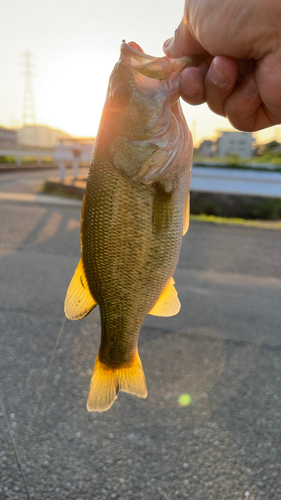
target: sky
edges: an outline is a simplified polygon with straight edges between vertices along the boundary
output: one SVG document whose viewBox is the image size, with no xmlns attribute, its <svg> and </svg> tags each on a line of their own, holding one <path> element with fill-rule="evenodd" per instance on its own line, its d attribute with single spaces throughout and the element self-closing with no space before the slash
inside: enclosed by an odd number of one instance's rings
<svg viewBox="0 0 281 500">
<path fill-rule="evenodd" d="M 24 53 L 28 50 L 33 56 L 34 67 L 33 88 L 37 123 L 61 129 L 75 136 L 82 137 L 91 137 L 96 135 L 107 88 L 108 78 L 119 57 L 119 48 L 122 40 L 137 42 L 146 52 L 154 56 L 162 56 L 162 43 L 172 35 L 182 17 L 184 0 L 61 0 L 2 0 L 0 7 L 1 28 L 0 33 L 0 65 L 1 77 L 0 108 L 0 125 L 10 127 L 22 126 L 23 122 L 23 115 L 25 80 L 23 73 Z M 183 109 L 196 145 L 206 138 L 214 138 L 219 130 L 233 130 L 226 119 L 211 112 L 206 104 L 194 107 L 183 103 Z M 273 139 L 281 140 L 281 127 L 272 127 L 254 135 L 258 142 L 263 143 Z"/>
</svg>

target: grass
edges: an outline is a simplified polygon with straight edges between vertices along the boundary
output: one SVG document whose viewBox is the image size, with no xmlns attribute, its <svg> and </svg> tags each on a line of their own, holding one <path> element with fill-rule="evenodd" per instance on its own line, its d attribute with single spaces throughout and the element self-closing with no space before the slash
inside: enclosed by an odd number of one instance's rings
<svg viewBox="0 0 281 500">
<path fill-rule="evenodd" d="M 205 215 L 225 218 L 249 220 L 256 220 L 281 221 L 281 199 L 277 198 L 266 198 L 242 195 L 229 195 L 222 193 L 207 193 L 191 192 L 190 205 L 190 212 L 195 215 L 205 214 Z"/>
<path fill-rule="evenodd" d="M 217 168 L 226 169 L 258 171 L 259 172 L 263 171 L 266 172 L 281 172 L 281 156 L 274 156 L 270 154 L 266 154 L 266 155 L 254 157 L 247 159 L 241 159 L 238 157 L 231 158 L 231 157 L 218 158 L 214 157 L 210 158 L 202 157 L 195 155 L 193 159 L 195 164 L 195 165 L 204 167 L 209 168 Z"/>
<path fill-rule="evenodd" d="M 260 228 L 266 229 L 281 230 L 281 221 L 254 220 L 251 220 L 239 218 L 229 218 L 203 214 L 199 215 L 194 215 L 190 214 L 190 220 L 202 222 L 206 222 L 216 224 L 222 224 L 235 225 L 251 227 Z"/>
<path fill-rule="evenodd" d="M 80 196 L 74 192 L 71 192 L 71 188 L 67 189 L 63 184 L 57 183 L 57 185 L 54 184 L 56 183 L 50 183 L 49 181 L 45 181 L 42 185 L 40 191 L 41 193 L 58 196 L 65 198 L 79 200 L 81 201 L 81 196 Z"/>
</svg>

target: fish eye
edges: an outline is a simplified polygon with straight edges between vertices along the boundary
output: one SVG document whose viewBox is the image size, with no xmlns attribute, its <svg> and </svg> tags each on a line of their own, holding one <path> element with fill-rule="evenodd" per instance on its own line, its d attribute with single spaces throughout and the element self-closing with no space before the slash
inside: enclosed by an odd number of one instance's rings
<svg viewBox="0 0 281 500">
<path fill-rule="evenodd" d="M 121 84 L 119 84 L 113 91 L 111 97 L 111 104 L 115 107 L 120 108 L 118 107 L 123 107 L 127 105 L 129 101 L 131 96 L 131 92 L 127 85 Z"/>
</svg>

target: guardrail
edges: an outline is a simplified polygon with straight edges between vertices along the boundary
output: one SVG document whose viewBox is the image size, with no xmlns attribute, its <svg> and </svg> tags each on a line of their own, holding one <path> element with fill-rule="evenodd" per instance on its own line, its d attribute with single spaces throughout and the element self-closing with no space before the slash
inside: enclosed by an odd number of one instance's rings
<svg viewBox="0 0 281 500">
<path fill-rule="evenodd" d="M 191 191 L 213 193 L 219 193 L 239 195 L 258 196 L 274 198 L 281 198 L 281 172 L 272 172 L 256 171 L 215 168 L 198 167 L 194 166 L 193 171 L 191 185 Z"/>
</svg>

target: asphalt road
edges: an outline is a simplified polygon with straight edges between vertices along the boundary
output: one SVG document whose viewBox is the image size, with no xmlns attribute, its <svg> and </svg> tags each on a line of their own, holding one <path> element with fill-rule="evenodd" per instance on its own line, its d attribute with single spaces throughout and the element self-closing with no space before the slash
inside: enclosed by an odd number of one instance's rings
<svg viewBox="0 0 281 500">
<path fill-rule="evenodd" d="M 192 222 L 184 241 L 175 279 L 182 307 L 177 317 L 165 319 L 147 316 L 141 332 L 139 349 L 147 380 L 148 398 L 143 400 L 122 393 L 107 413 L 88 413 L 86 409 L 87 392 L 100 338 L 99 308 L 78 322 L 64 321 L 63 304 L 66 289 L 79 258 L 79 208 L 38 205 L 34 203 L 0 202 L 0 382 L 1 396 L 0 419 L 0 499 L 33 500 L 89 500 L 120 499 L 170 500 L 187 498 L 191 500 L 281 499 L 281 390 L 281 236 L 279 231 Z M 191 403 L 181 408 L 178 398 L 187 393 Z"/>
</svg>

